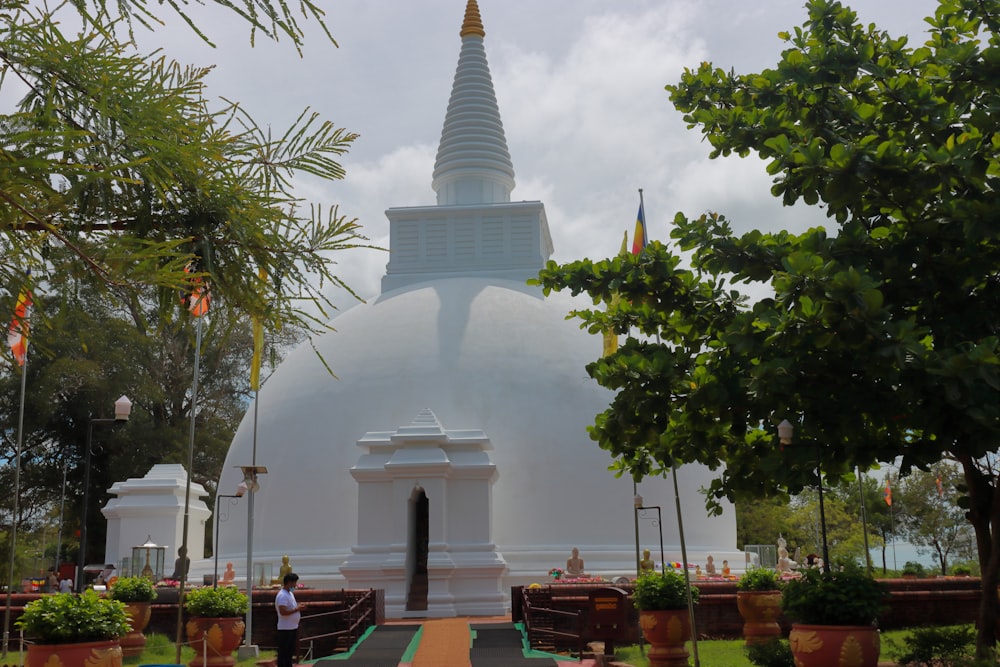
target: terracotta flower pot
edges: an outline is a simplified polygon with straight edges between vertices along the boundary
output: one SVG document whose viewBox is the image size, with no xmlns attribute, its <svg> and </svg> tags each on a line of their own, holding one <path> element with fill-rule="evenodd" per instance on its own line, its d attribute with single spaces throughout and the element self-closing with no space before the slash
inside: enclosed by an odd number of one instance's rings
<svg viewBox="0 0 1000 667">
<path fill-rule="evenodd" d="M 123 660 L 122 653 L 118 640 L 103 641 L 72 644 L 29 644 L 27 650 L 26 667 L 44 667 L 48 665 L 59 665 L 63 667 L 122 667 Z"/>
<path fill-rule="evenodd" d="M 151 602 L 131 602 L 126 604 L 126 609 L 131 627 L 131 631 L 119 639 L 122 650 L 124 656 L 133 656 L 140 655 L 146 646 L 146 639 L 144 632 L 151 618 Z"/>
<path fill-rule="evenodd" d="M 640 611 L 639 618 L 644 637 L 651 646 L 648 657 L 650 667 L 688 667 L 689 653 L 685 643 L 691 639 L 691 624 L 687 609 L 675 610 Z"/>
<path fill-rule="evenodd" d="M 880 636 L 876 626 L 833 626 L 793 624 L 789 637 L 789 643 L 797 667 L 877 667 L 880 650 Z"/>
<path fill-rule="evenodd" d="M 737 591 L 737 598 L 738 609 L 744 621 L 743 632 L 746 644 L 762 643 L 781 636 L 781 628 L 777 620 L 781 617 L 781 604 L 782 594 L 779 589 L 769 591 Z"/>
<path fill-rule="evenodd" d="M 186 624 L 186 633 L 189 642 L 196 653 L 195 658 L 189 663 L 190 667 L 232 667 L 236 664 L 233 652 L 240 646 L 245 628 L 243 617 L 223 617 L 219 618 L 191 617 Z"/>
</svg>

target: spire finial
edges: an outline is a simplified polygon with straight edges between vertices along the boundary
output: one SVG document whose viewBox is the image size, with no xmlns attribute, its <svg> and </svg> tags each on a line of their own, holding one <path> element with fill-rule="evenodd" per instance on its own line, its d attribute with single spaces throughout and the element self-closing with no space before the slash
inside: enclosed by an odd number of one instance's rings
<svg viewBox="0 0 1000 667">
<path fill-rule="evenodd" d="M 463 24 L 460 33 L 460 37 L 464 38 L 465 36 L 476 35 L 485 38 L 485 31 L 482 22 L 477 2 L 476 0 L 468 0 Z"/>
</svg>

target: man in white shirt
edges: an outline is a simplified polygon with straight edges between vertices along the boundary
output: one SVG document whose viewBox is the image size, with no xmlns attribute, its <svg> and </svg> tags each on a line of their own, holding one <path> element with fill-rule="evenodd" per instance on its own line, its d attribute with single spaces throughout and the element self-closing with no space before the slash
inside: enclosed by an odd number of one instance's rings
<svg viewBox="0 0 1000 667">
<path fill-rule="evenodd" d="M 300 620 L 300 610 L 305 607 L 296 601 L 293 591 L 297 584 L 299 577 L 293 571 L 283 576 L 283 585 L 275 599 L 275 605 L 278 617 L 277 626 L 277 667 L 292 667 L 294 657 L 296 652 L 297 632 Z"/>
</svg>

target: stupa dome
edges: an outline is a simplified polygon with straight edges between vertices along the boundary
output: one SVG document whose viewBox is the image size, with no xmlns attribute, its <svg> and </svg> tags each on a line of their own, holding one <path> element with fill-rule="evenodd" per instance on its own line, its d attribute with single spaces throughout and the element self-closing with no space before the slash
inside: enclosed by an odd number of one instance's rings
<svg viewBox="0 0 1000 667">
<path fill-rule="evenodd" d="M 238 466 L 266 466 L 254 496 L 253 561 L 276 569 L 285 554 L 306 585 L 385 588 L 388 617 L 501 614 L 509 610 L 509 586 L 543 581 L 578 548 L 589 574 L 611 577 L 635 575 L 640 545 L 659 555 L 658 538 L 667 544 L 666 560 L 680 560 L 673 487 L 668 479 L 645 480 L 638 486 L 608 470 L 612 459 L 588 437 L 587 428 L 613 397 L 588 376 L 584 367 L 602 353 L 602 340 L 566 317 L 573 309 L 592 305 L 561 292 L 543 298 L 540 288 L 527 285 L 553 253 L 548 224 L 542 202 L 510 202 L 513 175 L 483 48 L 484 33 L 475 0 L 469 0 L 461 36 L 462 48 L 434 179 L 438 206 L 389 208 L 391 254 L 379 298 L 345 311 L 331 322 L 335 330 L 291 352 L 266 382 L 235 435 L 218 488 L 230 494 L 243 478 Z M 738 564 L 732 508 L 721 517 L 706 517 L 701 489 L 711 477 L 701 466 L 686 466 L 679 477 L 689 563 L 703 562 L 706 554 Z M 246 502 L 232 509 L 217 545 L 223 560 L 239 564 L 246 551 Z M 636 520 L 633 498 L 638 491 L 645 505 L 663 509 L 654 522 Z M 475 142 L 469 118 L 481 125 L 489 140 Z"/>
</svg>

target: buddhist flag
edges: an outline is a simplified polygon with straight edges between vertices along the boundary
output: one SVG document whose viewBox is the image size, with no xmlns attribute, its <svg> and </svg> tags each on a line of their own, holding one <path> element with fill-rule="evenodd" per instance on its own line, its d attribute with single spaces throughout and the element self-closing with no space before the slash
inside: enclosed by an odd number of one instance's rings
<svg viewBox="0 0 1000 667">
<path fill-rule="evenodd" d="M 886 504 L 891 507 L 892 505 L 892 494 L 890 482 L 889 478 L 887 477 L 884 491 L 883 496 Z"/>
<path fill-rule="evenodd" d="M 252 319 L 253 347 L 253 354 L 250 379 L 250 386 L 253 391 L 259 391 L 260 385 L 260 372 L 264 343 L 263 323 L 260 315 L 253 314 Z M 267 275 L 263 269 L 259 269 L 259 276 L 262 282 L 266 281 Z"/>
<path fill-rule="evenodd" d="M 208 313 L 211 298 L 207 285 L 201 276 L 188 279 L 191 285 L 190 292 L 182 297 L 182 301 L 192 315 L 196 317 L 200 317 Z M 185 268 L 185 273 L 191 273 L 193 269 L 190 263 Z"/>
<path fill-rule="evenodd" d="M 643 202 L 640 199 L 640 205 L 638 211 L 634 236 L 631 250 L 632 254 L 636 255 L 641 253 L 648 243 L 648 238 L 645 219 Z"/>
<path fill-rule="evenodd" d="M 618 335 L 610 328 L 604 331 L 603 356 L 607 356 L 615 352 L 618 346 Z M 620 297 L 616 292 L 611 298 L 609 305 L 609 311 L 613 311 L 618 305 L 620 301 Z M 627 229 L 624 233 L 619 255 L 624 255 L 627 251 Z"/>
<path fill-rule="evenodd" d="M 15 360 L 21 368 L 25 365 L 28 344 L 29 324 L 29 310 L 32 304 L 32 298 L 30 292 L 25 285 L 20 292 L 15 306 L 13 316 L 8 333 L 8 343 Z"/>
</svg>

